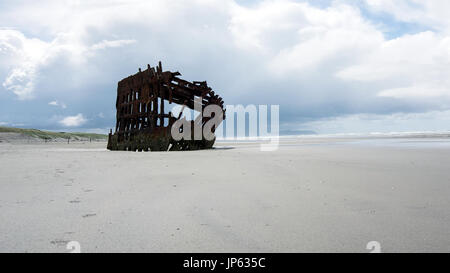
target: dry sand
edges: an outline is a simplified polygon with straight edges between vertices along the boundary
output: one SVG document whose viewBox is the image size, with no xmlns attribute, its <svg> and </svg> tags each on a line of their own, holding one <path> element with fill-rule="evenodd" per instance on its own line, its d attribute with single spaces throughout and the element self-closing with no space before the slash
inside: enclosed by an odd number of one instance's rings
<svg viewBox="0 0 450 273">
<path fill-rule="evenodd" d="M 82 252 L 368 252 L 365 245 L 370 241 L 380 241 L 383 252 L 450 252 L 450 139 L 364 139 L 300 138 L 282 141 L 279 150 L 274 152 L 261 152 L 257 143 L 217 143 L 218 149 L 205 151 L 143 153 L 106 151 L 104 143 L 62 143 L 22 144 L 0 143 L 0 252 L 67 252 L 66 243 L 74 240 L 80 242 Z"/>
</svg>

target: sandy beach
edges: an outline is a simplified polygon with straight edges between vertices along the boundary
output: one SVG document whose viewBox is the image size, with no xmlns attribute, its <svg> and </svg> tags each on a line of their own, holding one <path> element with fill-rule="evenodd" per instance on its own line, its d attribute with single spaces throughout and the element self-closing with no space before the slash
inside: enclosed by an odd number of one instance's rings
<svg viewBox="0 0 450 273">
<path fill-rule="evenodd" d="M 327 138 L 309 137 L 282 139 L 278 151 L 261 153 L 259 144 L 254 142 L 242 143 L 226 142 L 216 143 L 216 149 L 204 151 L 139 153 L 106 151 L 106 142 L 54 143 L 0 143 L 0 252 L 68 252 L 65 245 L 70 241 L 79 241 L 82 252 L 368 252 L 366 246 L 369 241 L 379 241 L 383 252 L 450 252 L 450 138 Z"/>
</svg>

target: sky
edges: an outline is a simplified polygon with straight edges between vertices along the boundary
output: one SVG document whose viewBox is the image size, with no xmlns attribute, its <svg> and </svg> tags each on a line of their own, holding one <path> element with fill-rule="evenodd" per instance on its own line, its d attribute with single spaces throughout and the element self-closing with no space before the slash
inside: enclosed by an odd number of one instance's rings
<svg viewBox="0 0 450 273">
<path fill-rule="evenodd" d="M 287 133 L 310 131 L 326 134 L 348 133 L 434 131 L 450 131 L 450 0 L 324 0 L 314 1 L 272 0 L 263 1 L 249 0 L 178 0 L 42 1 L 0 0 L 0 126 L 10 126 L 65 131 L 106 132 L 115 127 L 115 106 L 117 82 L 149 64 L 153 66 L 162 60 L 163 70 L 180 71 L 185 80 L 205 80 L 230 105 L 280 105 L 280 131 Z"/>
</svg>

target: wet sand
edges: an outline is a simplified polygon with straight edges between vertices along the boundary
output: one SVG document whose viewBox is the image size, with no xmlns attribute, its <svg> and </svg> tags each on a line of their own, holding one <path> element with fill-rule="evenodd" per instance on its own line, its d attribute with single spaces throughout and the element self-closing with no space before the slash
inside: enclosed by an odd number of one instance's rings
<svg viewBox="0 0 450 273">
<path fill-rule="evenodd" d="M 368 252 L 365 247 L 369 241 L 379 241 L 383 252 L 450 252 L 450 139 L 397 139 L 319 138 L 301 138 L 283 139 L 279 150 L 272 152 L 261 152 L 258 143 L 218 143 L 215 150 L 186 152 L 160 152 L 156 153 L 110 152 L 105 149 L 106 143 L 58 143 L 22 144 L 0 143 L 0 252 L 68 252 L 65 245 L 70 241 L 79 241 L 82 252 Z"/>
</svg>

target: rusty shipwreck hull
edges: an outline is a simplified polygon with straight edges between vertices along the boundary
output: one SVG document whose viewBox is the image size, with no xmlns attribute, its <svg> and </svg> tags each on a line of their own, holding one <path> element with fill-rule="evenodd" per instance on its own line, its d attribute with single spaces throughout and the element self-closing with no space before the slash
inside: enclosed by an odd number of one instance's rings
<svg viewBox="0 0 450 273">
<path fill-rule="evenodd" d="M 134 151 L 154 151 L 211 149 L 216 139 L 208 140 L 203 137 L 196 140 L 192 138 L 187 140 L 183 139 L 178 141 L 171 137 L 171 129 L 174 123 L 181 118 L 181 112 L 178 117 L 174 117 L 171 112 L 166 113 L 164 107 L 164 100 L 171 104 L 177 104 L 190 109 L 195 109 L 195 102 L 201 105 L 202 112 L 208 105 L 218 105 L 223 113 L 223 119 L 225 118 L 224 101 L 208 86 L 206 81 L 198 82 L 191 82 L 178 78 L 181 74 L 177 72 L 163 71 L 160 61 L 157 67 L 148 66 L 145 70 L 123 79 L 118 84 L 116 106 L 117 113 L 116 118 L 116 125 L 114 133 L 110 131 L 107 148 L 111 150 Z M 201 116 L 194 121 L 190 121 L 192 125 L 196 124 L 203 127 L 210 118 Z"/>
</svg>

